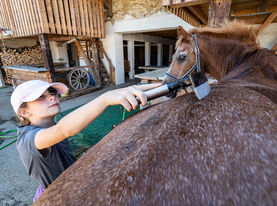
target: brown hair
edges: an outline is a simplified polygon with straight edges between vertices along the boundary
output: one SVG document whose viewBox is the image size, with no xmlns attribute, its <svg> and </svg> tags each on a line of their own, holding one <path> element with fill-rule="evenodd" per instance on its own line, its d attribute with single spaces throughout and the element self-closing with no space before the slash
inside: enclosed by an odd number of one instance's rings
<svg viewBox="0 0 277 206">
<path fill-rule="evenodd" d="M 30 125 L 30 121 L 26 118 L 21 116 L 18 114 L 17 113 L 17 117 L 20 123 L 20 126 L 23 126 Z M 20 107 L 21 108 L 27 108 L 27 102 L 23 102 Z"/>
</svg>

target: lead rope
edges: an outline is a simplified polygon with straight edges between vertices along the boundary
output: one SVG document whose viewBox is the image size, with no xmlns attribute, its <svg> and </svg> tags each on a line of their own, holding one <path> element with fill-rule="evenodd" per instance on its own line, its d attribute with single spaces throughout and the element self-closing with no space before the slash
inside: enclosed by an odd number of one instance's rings
<svg viewBox="0 0 277 206">
<path fill-rule="evenodd" d="M 197 42 L 196 37 L 195 33 L 194 35 L 193 33 L 193 38 L 195 46 L 196 61 L 197 72 L 200 72 L 201 71 L 200 64 L 200 58 L 199 57 L 200 53 Z"/>
</svg>

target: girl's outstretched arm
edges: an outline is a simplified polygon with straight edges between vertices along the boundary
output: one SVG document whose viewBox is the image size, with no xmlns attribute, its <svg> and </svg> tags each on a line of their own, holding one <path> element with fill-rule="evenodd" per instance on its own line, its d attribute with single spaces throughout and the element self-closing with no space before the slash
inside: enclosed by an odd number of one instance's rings
<svg viewBox="0 0 277 206">
<path fill-rule="evenodd" d="M 100 96 L 77 109 L 73 111 L 64 117 L 55 125 L 51 127 L 41 130 L 36 134 L 35 139 L 35 145 L 39 150 L 51 147 L 53 145 L 69 137 L 77 134 L 96 118 L 110 105 L 116 105 L 120 104 L 125 107 L 127 111 L 130 111 L 137 108 L 138 103 L 135 97 L 139 98 L 143 106 L 147 104 L 147 99 L 143 91 L 157 87 L 161 85 L 159 82 L 155 84 L 137 85 L 124 88 L 120 89 L 112 90 L 105 93 Z"/>
</svg>

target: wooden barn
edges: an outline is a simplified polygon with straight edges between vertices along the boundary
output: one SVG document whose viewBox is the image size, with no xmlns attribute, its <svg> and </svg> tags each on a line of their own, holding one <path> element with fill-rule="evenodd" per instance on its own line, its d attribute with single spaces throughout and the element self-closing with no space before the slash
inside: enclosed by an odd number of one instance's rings
<svg viewBox="0 0 277 206">
<path fill-rule="evenodd" d="M 55 81 L 67 81 L 76 90 L 81 90 L 87 88 L 90 76 L 87 71 L 90 71 L 95 83 L 95 87 L 101 87 L 102 81 L 100 73 L 104 74 L 106 79 L 111 80 L 111 79 L 98 57 L 98 39 L 105 37 L 104 22 L 104 18 L 107 18 L 111 1 L 93 0 L 88 1 L 84 0 L 72 1 L 74 0 L 63 0 L 55 1 L 47 0 L 43 1 L 37 0 L 26 1 L 16 0 L 0 0 L 0 26 L 2 29 L 2 50 L 0 54 L 2 62 L 6 75 L 6 82 L 17 85 L 23 81 L 36 78 L 45 80 L 50 82 Z M 84 63 L 80 65 L 80 59 Z"/>
</svg>

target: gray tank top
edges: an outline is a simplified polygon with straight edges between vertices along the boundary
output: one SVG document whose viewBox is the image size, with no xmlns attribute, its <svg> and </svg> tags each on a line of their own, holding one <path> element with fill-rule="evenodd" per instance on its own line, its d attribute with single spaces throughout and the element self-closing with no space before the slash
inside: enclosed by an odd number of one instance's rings
<svg viewBox="0 0 277 206">
<path fill-rule="evenodd" d="M 20 156 L 20 158 L 29 175 L 33 178 L 45 189 L 66 169 L 72 164 L 77 160 L 74 155 L 70 145 L 67 139 L 63 140 L 63 141 L 52 146 L 49 151 L 38 150 L 35 145 L 34 140 L 36 133 L 43 128 L 32 126 L 22 126 L 24 127 L 19 127 L 17 131 L 18 135 L 17 145 L 16 146 Z"/>
</svg>

